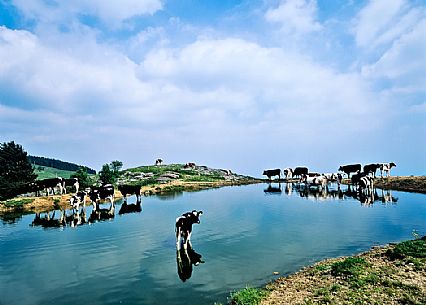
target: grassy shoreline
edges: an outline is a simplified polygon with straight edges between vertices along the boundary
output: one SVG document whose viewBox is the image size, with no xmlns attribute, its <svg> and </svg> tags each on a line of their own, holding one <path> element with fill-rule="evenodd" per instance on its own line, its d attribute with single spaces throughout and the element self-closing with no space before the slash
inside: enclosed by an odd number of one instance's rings
<svg viewBox="0 0 426 305">
<path fill-rule="evenodd" d="M 215 169 L 204 166 L 198 166 L 187 168 L 182 164 L 169 164 L 171 165 L 151 166 L 142 166 L 121 171 L 118 183 L 127 184 L 137 184 L 141 185 L 141 192 L 144 196 L 161 195 L 169 195 L 184 192 L 191 192 L 228 186 L 234 186 L 250 184 L 261 183 L 262 180 L 247 176 L 237 174 L 227 170 Z M 20 213 L 25 214 L 47 212 L 57 209 L 61 209 L 65 210 L 70 208 L 69 204 L 70 194 L 65 194 L 46 197 L 18 197 L 6 201 L 0 202 L 0 217 L 10 213 Z M 122 198 L 121 193 L 116 189 L 113 199 L 118 200 Z"/>
</svg>

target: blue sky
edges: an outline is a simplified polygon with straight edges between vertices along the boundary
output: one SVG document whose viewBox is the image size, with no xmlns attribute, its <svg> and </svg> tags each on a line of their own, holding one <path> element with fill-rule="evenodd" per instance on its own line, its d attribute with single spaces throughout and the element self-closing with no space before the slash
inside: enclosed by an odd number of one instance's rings
<svg viewBox="0 0 426 305">
<path fill-rule="evenodd" d="M 395 175 L 426 175 L 426 5 L 424 1 L 393 0 L 359 1 L 292 0 L 236 1 L 91 0 L 0 0 L 0 142 L 15 140 L 31 154 L 56 158 L 100 169 L 102 165 L 116 159 L 123 161 L 125 167 L 152 164 L 159 156 L 169 163 L 194 162 L 257 176 L 266 168 L 282 168 L 303 165 L 320 172 L 336 171 L 339 165 L 353 163 L 396 162 Z"/>
</svg>

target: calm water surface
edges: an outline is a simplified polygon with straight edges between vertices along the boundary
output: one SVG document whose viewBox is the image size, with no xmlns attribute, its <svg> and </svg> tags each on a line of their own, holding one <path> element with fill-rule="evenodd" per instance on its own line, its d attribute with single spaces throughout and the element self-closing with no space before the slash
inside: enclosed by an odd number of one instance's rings
<svg viewBox="0 0 426 305">
<path fill-rule="evenodd" d="M 27 215 L 14 221 L 0 221 L 0 304 L 175 304 L 212 304 L 216 302 L 225 302 L 229 292 L 247 286 L 260 286 L 277 277 L 271 274 L 276 270 L 282 275 L 294 272 L 323 258 L 354 254 L 367 250 L 372 246 L 412 238 L 413 230 L 426 235 L 426 195 L 392 191 L 391 198 L 378 189 L 373 205 L 366 205 L 346 194 L 334 192 L 333 196 L 326 198 L 306 192 L 285 193 L 285 185 L 281 185 L 282 192 L 273 185 L 258 184 L 238 187 L 229 187 L 192 193 L 185 193 L 172 197 L 143 197 L 142 212 L 119 215 L 120 201 L 116 205 L 115 217 L 109 220 L 73 227 L 46 228 L 32 225 L 35 215 Z M 192 209 L 203 210 L 200 224 L 193 227 L 192 243 L 194 254 L 204 262 L 197 265 L 187 265 L 185 275 L 178 275 L 178 255 L 175 245 L 174 226 L 176 217 Z M 179 256 L 185 263 L 185 252 Z M 134 202 L 136 198 L 130 196 L 129 203 Z M 61 214 L 57 210 L 55 217 Z"/>
</svg>

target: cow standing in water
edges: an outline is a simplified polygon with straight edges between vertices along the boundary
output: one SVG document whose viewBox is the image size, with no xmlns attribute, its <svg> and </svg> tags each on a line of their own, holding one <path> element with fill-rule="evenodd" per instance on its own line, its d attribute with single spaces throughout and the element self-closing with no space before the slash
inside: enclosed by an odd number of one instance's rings
<svg viewBox="0 0 426 305">
<path fill-rule="evenodd" d="M 190 244 L 190 239 L 192 232 L 192 224 L 200 224 L 200 217 L 204 212 L 193 210 L 192 212 L 188 212 L 184 214 L 176 219 L 175 229 L 176 233 L 176 244 L 177 250 L 180 250 L 181 242 L 181 237 L 183 241 L 184 249 L 187 249 L 188 243 Z"/>
</svg>

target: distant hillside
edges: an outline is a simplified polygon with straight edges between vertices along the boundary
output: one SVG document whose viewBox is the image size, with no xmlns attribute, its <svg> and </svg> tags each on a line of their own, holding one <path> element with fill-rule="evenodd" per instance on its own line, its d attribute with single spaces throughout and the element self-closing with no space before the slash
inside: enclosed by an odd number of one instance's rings
<svg viewBox="0 0 426 305">
<path fill-rule="evenodd" d="M 70 171 L 54 168 L 38 165 L 33 165 L 35 174 L 37 174 L 37 179 L 39 180 L 43 179 L 60 177 L 65 178 L 69 178 L 72 176 L 71 175 L 75 174 L 75 171 Z"/>
<path fill-rule="evenodd" d="M 84 167 L 87 168 L 87 172 L 90 174 L 96 174 L 96 171 L 90 168 L 72 163 L 44 157 L 32 156 L 29 155 L 28 158 L 31 164 L 36 165 L 49 167 L 67 171 L 77 171 L 80 167 Z"/>
</svg>

